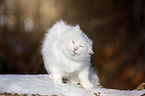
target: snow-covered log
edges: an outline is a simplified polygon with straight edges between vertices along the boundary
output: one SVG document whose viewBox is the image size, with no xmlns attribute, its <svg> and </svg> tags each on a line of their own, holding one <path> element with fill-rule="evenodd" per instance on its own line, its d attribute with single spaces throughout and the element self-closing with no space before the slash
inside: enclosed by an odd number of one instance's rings
<svg viewBox="0 0 145 96">
<path fill-rule="evenodd" d="M 36 94 L 52 96 L 140 96 L 144 94 L 145 93 L 145 89 L 140 91 L 134 90 L 128 91 L 130 90 L 123 90 L 107 89 L 103 88 L 91 89 L 85 89 L 83 88 L 79 85 L 75 85 L 65 84 L 59 85 L 52 83 L 50 79 L 49 80 L 49 75 L 0 75 L 0 93 L 5 93 L 5 92 L 14 94 L 16 93 L 21 95 L 22 94 L 28 94 L 26 95 Z"/>
</svg>

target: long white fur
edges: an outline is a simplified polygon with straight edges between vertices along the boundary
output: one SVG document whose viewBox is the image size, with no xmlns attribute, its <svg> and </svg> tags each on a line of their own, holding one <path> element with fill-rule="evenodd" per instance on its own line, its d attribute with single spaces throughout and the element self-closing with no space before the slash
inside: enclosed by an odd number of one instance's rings
<svg viewBox="0 0 145 96">
<path fill-rule="evenodd" d="M 73 84 L 77 84 L 79 82 L 83 87 L 88 89 L 93 87 L 93 85 L 99 85 L 99 79 L 97 75 L 92 72 L 90 72 L 90 61 L 91 55 L 89 54 L 93 54 L 92 47 L 93 42 L 88 38 L 86 34 L 83 33 L 79 26 L 80 25 L 72 26 L 67 24 L 63 21 L 60 21 L 55 24 L 48 30 L 48 33 L 46 33 L 42 47 L 42 55 L 44 60 L 44 64 L 47 71 L 51 76 L 51 80 L 55 83 L 57 84 L 61 84 L 63 83 L 62 78 L 64 77 L 68 77 L 69 81 Z M 91 84 L 94 83 L 95 81 L 95 84 Z"/>
</svg>

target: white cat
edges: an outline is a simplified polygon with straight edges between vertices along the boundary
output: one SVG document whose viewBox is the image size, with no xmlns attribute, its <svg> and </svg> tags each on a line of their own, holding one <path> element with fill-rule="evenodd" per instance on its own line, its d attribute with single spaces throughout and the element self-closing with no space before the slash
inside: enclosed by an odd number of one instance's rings
<svg viewBox="0 0 145 96">
<path fill-rule="evenodd" d="M 71 84 L 75 84 L 80 83 L 83 87 L 88 89 L 93 87 L 93 84 L 89 81 L 95 81 L 96 84 L 94 85 L 99 85 L 99 80 L 98 76 L 93 74 L 94 73 L 90 73 L 90 61 L 91 55 L 89 54 L 93 54 L 92 47 L 92 41 L 88 38 L 86 34 L 83 33 L 78 25 L 74 26 L 68 25 L 64 22 L 63 21 L 59 21 L 50 28 L 45 36 L 44 41 L 42 47 L 42 53 L 44 61 L 45 67 L 48 73 L 50 73 L 51 78 L 53 82 L 57 84 L 61 84 L 63 83 L 62 78 L 66 76 L 71 83 Z M 93 79 L 93 80 L 90 79 L 94 78 Z"/>
</svg>

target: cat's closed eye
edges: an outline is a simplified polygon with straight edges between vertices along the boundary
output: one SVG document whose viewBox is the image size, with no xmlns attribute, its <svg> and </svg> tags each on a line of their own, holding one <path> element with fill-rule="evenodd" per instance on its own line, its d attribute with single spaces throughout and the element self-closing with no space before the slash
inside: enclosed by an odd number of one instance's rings
<svg viewBox="0 0 145 96">
<path fill-rule="evenodd" d="M 79 47 L 83 48 L 82 44 L 81 46 L 80 44 Z"/>
<path fill-rule="evenodd" d="M 72 41 L 73 44 L 76 44 L 74 43 L 76 42 Z"/>
</svg>

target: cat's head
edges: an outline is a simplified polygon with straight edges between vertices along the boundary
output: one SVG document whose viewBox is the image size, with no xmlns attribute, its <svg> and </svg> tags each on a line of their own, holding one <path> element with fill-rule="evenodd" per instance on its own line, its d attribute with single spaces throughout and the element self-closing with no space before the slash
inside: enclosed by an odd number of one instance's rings
<svg viewBox="0 0 145 96">
<path fill-rule="evenodd" d="M 64 42 L 62 44 L 63 49 L 63 53 L 67 56 L 71 58 L 78 59 L 85 59 L 86 57 L 90 57 L 91 54 L 93 54 L 92 47 L 92 41 L 80 30 L 79 26 L 75 26 L 77 27 L 70 28 L 72 29 L 67 31 L 70 31 L 66 33 L 62 39 L 64 39 L 60 42 Z"/>
</svg>

